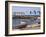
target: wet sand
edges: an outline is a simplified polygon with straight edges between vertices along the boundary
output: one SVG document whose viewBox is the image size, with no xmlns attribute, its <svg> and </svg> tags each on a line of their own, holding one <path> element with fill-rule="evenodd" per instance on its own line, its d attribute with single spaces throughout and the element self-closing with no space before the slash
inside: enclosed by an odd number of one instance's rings
<svg viewBox="0 0 46 37">
<path fill-rule="evenodd" d="M 40 24 L 34 24 L 32 25 L 28 25 L 24 28 L 18 29 L 21 30 L 31 30 L 40 29 Z M 17 29 L 12 29 L 15 30 L 19 30 Z"/>
</svg>

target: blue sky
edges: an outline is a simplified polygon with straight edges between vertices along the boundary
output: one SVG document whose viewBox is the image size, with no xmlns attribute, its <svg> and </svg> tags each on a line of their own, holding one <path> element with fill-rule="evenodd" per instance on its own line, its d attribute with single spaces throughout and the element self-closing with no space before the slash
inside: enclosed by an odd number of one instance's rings
<svg viewBox="0 0 46 37">
<path fill-rule="evenodd" d="M 12 8 L 13 16 L 15 13 L 13 12 L 25 12 L 25 15 L 35 15 L 33 11 L 35 10 L 36 12 L 39 11 L 40 11 L 40 7 L 27 7 L 17 6 L 13 6 Z M 30 14 L 30 10 L 32 13 L 33 14 Z M 38 15 L 39 15 L 39 13 L 35 14 Z"/>
</svg>

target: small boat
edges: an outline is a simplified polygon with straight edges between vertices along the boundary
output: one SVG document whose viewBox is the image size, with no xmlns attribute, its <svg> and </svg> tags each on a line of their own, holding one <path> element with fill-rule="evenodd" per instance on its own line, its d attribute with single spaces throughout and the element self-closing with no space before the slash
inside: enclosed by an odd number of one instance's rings
<svg viewBox="0 0 46 37">
<path fill-rule="evenodd" d="M 27 25 L 27 23 L 26 22 L 22 22 L 18 25 L 14 27 L 17 29 L 21 29 L 26 27 Z"/>
</svg>

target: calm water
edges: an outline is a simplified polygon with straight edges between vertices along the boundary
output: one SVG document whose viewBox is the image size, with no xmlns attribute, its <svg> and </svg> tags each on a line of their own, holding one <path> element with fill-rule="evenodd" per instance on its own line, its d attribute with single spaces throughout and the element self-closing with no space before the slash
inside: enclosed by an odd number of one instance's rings
<svg viewBox="0 0 46 37">
<path fill-rule="evenodd" d="M 29 25 L 33 24 L 34 22 L 34 24 L 40 22 L 40 19 L 35 20 L 33 19 L 13 19 L 12 22 L 13 27 L 14 26 L 18 25 L 22 22 L 25 22 Z"/>
</svg>

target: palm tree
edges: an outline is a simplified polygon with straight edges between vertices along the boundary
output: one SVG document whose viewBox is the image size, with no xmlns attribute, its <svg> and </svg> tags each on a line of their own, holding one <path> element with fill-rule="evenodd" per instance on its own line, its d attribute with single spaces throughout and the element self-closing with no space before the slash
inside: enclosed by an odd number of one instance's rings
<svg viewBox="0 0 46 37">
<path fill-rule="evenodd" d="M 38 11 L 38 12 L 40 16 L 40 11 Z"/>
<path fill-rule="evenodd" d="M 30 10 L 30 15 L 32 13 Z"/>
<path fill-rule="evenodd" d="M 34 10 L 35 15 L 36 13 L 36 11 Z"/>
</svg>

